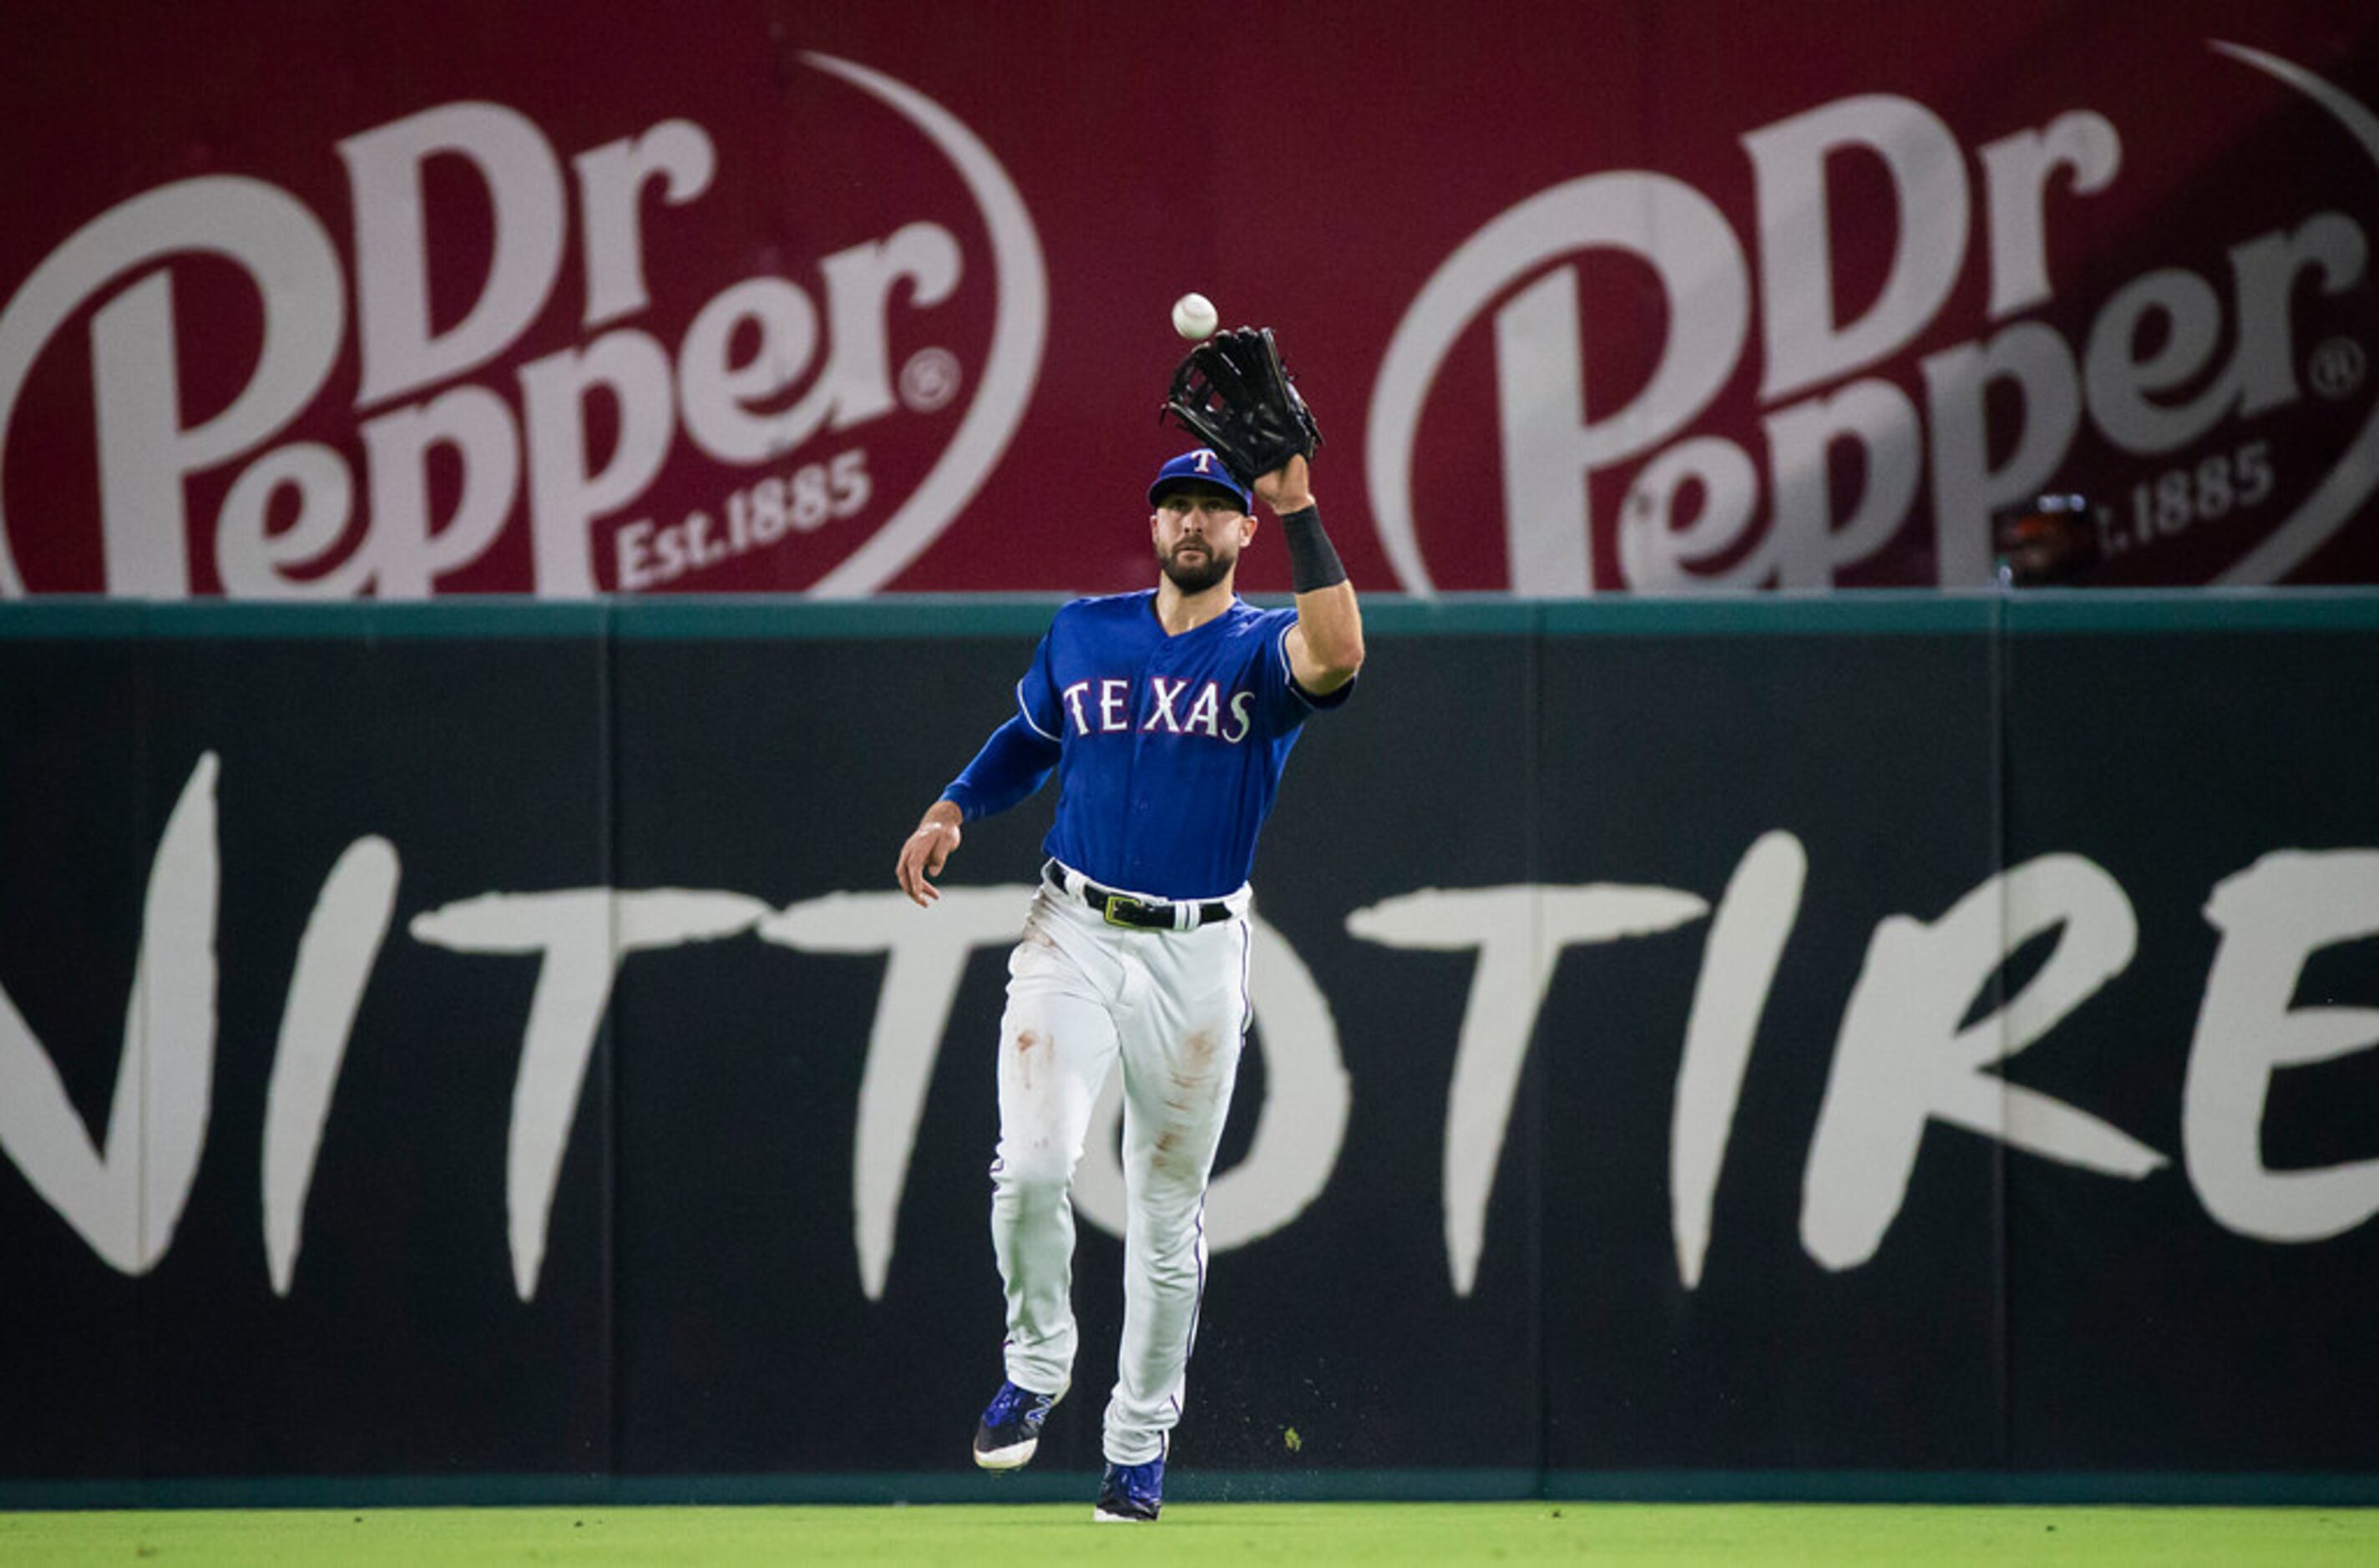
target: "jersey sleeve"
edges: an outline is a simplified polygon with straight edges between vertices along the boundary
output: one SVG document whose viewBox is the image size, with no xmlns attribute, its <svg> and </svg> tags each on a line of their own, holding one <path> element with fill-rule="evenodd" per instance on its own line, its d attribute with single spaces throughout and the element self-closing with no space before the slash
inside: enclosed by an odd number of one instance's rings
<svg viewBox="0 0 2379 1568">
<path fill-rule="evenodd" d="M 964 820 L 971 821 L 1005 811 L 1037 790 L 1058 763 L 1061 743 L 1039 734 L 1021 713 L 996 730 L 968 766 L 944 790 L 942 797 L 959 805 Z"/>
<path fill-rule="evenodd" d="M 1058 743 L 1062 733 L 1062 704 L 1052 672 L 1055 625 L 1042 637 L 1030 665 L 1015 689 L 1020 717 L 1032 730 L 1053 744 Z"/>
<path fill-rule="evenodd" d="M 941 795 L 960 806 L 963 818 L 970 821 L 1007 810 L 1036 791 L 1057 765 L 1062 751 L 1059 699 L 1050 677 L 1051 635 L 1045 634 L 1026 672 L 1016 687 L 1018 711 L 988 738 L 977 754 Z"/>
<path fill-rule="evenodd" d="M 1297 683 L 1286 647 L 1286 636 L 1298 624 L 1295 610 L 1274 611 L 1265 628 L 1259 672 L 1265 710 L 1274 734 L 1290 730 L 1314 713 L 1334 710 L 1348 701 L 1359 681 L 1359 675 L 1328 694 L 1310 694 Z"/>
</svg>

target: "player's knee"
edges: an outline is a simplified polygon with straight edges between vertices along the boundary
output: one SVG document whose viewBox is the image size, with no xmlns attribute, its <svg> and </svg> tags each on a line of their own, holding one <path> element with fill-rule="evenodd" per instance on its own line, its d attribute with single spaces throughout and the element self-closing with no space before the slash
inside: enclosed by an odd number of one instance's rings
<svg viewBox="0 0 2379 1568">
<path fill-rule="evenodd" d="M 1133 1219 L 1142 1239 L 1142 1251 L 1154 1266 L 1172 1272 L 1196 1271 L 1199 1245 L 1195 1211 L 1177 1216 L 1165 1216 L 1143 1208 L 1134 1212 Z"/>
<path fill-rule="evenodd" d="M 1070 1186 L 1076 1159 L 1069 1151 L 1044 1146 L 1015 1152 L 1003 1151 L 994 1175 L 995 1186 L 1019 1201 L 1035 1204 L 1051 1203 L 1063 1197 Z"/>
<path fill-rule="evenodd" d="M 1202 1269 L 1193 1250 L 1184 1250 L 1176 1254 L 1150 1258 L 1142 1264 L 1150 1285 L 1161 1296 L 1195 1294 L 1201 1286 Z"/>
</svg>

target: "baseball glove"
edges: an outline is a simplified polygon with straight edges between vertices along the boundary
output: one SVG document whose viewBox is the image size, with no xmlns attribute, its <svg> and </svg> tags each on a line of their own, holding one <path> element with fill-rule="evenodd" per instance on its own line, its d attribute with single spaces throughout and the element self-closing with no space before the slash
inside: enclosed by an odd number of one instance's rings
<svg viewBox="0 0 2379 1568">
<path fill-rule="evenodd" d="M 1217 454 L 1241 483 L 1251 487 L 1256 477 L 1280 468 L 1291 455 L 1310 455 L 1322 440 L 1315 420 L 1284 368 L 1271 329 L 1242 328 L 1218 332 L 1191 351 L 1176 368 L 1160 417 L 1171 417 Z"/>
</svg>

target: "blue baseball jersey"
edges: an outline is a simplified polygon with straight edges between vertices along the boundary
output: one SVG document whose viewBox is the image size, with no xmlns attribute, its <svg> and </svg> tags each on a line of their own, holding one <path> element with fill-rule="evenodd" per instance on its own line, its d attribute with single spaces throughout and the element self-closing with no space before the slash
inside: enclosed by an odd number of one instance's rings
<svg viewBox="0 0 2379 1568">
<path fill-rule="evenodd" d="M 1017 690 L 1019 710 L 944 793 L 971 819 L 1005 809 L 1036 790 L 1054 768 L 1061 784 L 1055 821 L 1043 847 L 1049 855 L 1111 887 L 1172 899 L 1223 898 L 1248 882 L 1259 833 L 1275 801 L 1284 766 L 1306 717 L 1346 701 L 1354 682 L 1321 697 L 1302 691 L 1292 678 L 1284 639 L 1297 621 L 1294 609 L 1260 609 L 1236 598 L 1223 615 L 1189 632 L 1169 636 L 1156 616 L 1153 590 L 1073 601 L 1060 608 Z"/>
</svg>

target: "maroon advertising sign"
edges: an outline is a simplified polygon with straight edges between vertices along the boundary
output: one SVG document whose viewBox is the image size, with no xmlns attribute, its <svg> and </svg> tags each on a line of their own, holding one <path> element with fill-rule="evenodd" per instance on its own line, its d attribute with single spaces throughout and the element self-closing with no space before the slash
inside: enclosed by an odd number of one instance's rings
<svg viewBox="0 0 2379 1568">
<path fill-rule="evenodd" d="M 1186 440 L 1155 416 L 1180 342 L 1166 308 L 1188 290 L 1275 330 L 1325 432 L 1315 487 L 1357 582 L 1378 590 L 1568 596 L 1702 588 L 1974 587 L 1995 580 L 2005 519 L 2048 494 L 2071 506 L 2074 580 L 2168 585 L 2379 582 L 2379 395 L 2368 370 L 2379 323 L 2379 13 L 2354 0 L 2141 6 L 1526 3 L 1464 17 L 1406 1 L 1202 10 L 733 0 L 697 6 L 224 3 L 130 18 L 114 7 L 20 8 L 0 22 L 0 79 L 14 112 L 0 187 L 0 593 L 402 598 L 474 593 L 1109 591 L 1148 581 L 1144 479 Z M 1286 562 L 1260 537 L 1241 585 L 1286 588 Z"/>
</svg>

